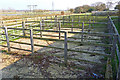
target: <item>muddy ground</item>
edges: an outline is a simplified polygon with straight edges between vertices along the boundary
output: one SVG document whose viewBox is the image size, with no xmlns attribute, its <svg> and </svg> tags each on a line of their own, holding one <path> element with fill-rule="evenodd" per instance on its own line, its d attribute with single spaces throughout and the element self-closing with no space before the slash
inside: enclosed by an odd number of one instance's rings
<svg viewBox="0 0 120 80">
<path fill-rule="evenodd" d="M 19 50 L 11 49 L 12 52 L 8 54 L 5 53 L 7 52 L 2 52 L 2 62 L 0 66 L 0 68 L 2 72 L 2 78 L 12 78 L 16 77 L 23 78 L 96 78 L 101 77 L 99 78 L 104 78 L 105 69 L 104 69 L 106 62 L 103 56 L 87 54 L 83 53 L 75 52 L 68 52 L 69 59 L 68 60 L 68 64 L 66 67 L 64 64 L 64 52 L 63 50 L 47 48 L 37 47 L 35 47 L 35 53 L 32 55 L 28 55 L 31 54 L 31 53 Z M 68 48 L 71 49 L 76 50 L 80 50 L 94 52 L 98 52 L 104 54 L 105 54 L 104 50 L 106 50 L 102 47 L 98 46 L 94 46 L 82 45 L 78 44 L 68 43 Z M 43 45 L 47 45 L 59 47 L 64 47 L 64 43 L 62 42 L 57 42 L 38 40 L 34 40 L 34 43 Z M 22 45 L 14 43 L 10 43 L 10 45 L 16 47 L 26 49 L 31 49 L 31 47 L 26 45 Z M 88 37 L 95 38 L 99 40 L 85 40 L 83 41 L 97 42 L 102 42 L 100 37 L 90 36 L 86 36 Z M 16 41 L 31 43 L 30 42 L 30 41 L 31 40 L 22 38 L 17 40 Z M 69 36 L 73 36 L 79 38 L 82 36 L 80 34 L 72 35 L 74 34 L 69 34 Z M 80 41 L 80 39 L 67 39 L 69 40 Z M 1 50 L 6 50 L 7 48 L 0 47 Z M 54 53 L 57 56 L 53 56 Z M 54 37 L 50 37 L 48 38 L 52 38 Z M 24 57 L 23 55 L 24 53 Z"/>
</svg>

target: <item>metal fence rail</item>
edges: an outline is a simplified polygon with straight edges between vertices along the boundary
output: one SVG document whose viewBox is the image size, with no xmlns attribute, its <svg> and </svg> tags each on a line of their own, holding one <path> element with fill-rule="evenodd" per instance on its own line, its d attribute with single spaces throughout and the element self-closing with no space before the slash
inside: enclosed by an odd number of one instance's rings
<svg viewBox="0 0 120 80">
<path fill-rule="evenodd" d="M 117 70 L 116 68 L 117 75 L 117 79 L 120 79 L 120 53 L 118 46 L 119 45 L 120 47 L 120 36 L 111 18 L 112 17 L 108 17 L 109 21 L 108 19 L 109 28 L 109 32 L 116 34 L 116 36 L 114 37 L 116 44 L 115 42 L 114 49 L 115 47 L 114 56 L 117 52 L 117 56 L 114 58 L 117 59 L 116 57 L 118 57 L 118 59 L 119 65 L 117 67 L 116 65 Z M 115 64 L 117 65 L 117 63 Z M 115 52 L 116 52 L 116 53 L 115 54 Z"/>
<path fill-rule="evenodd" d="M 2 47 L 8 47 L 8 51 L 10 51 L 10 48 L 18 49 L 19 48 L 11 47 L 10 46 L 10 42 L 22 44 L 29 45 L 31 45 L 31 50 L 20 49 L 18 50 L 32 51 L 30 52 L 34 53 L 34 46 L 45 47 L 51 48 L 60 49 L 64 50 L 64 58 L 66 65 L 67 63 L 66 64 L 67 60 L 67 51 L 71 51 L 76 52 L 85 53 L 89 54 L 98 55 L 110 57 L 112 55 L 108 54 L 103 54 L 95 52 L 84 51 L 80 50 L 81 51 L 70 49 L 68 49 L 67 46 L 68 43 L 74 43 L 88 45 L 100 46 L 107 47 L 111 47 L 114 45 L 112 44 L 105 44 L 95 43 L 87 42 L 71 41 L 67 39 L 67 33 L 72 33 L 76 34 L 77 33 L 85 35 L 87 34 L 88 35 L 100 36 L 102 35 L 103 36 L 111 36 L 111 33 L 110 34 L 108 33 L 103 33 L 105 34 L 101 33 L 90 33 L 88 34 L 88 33 L 74 32 L 57 31 L 48 30 L 44 30 L 32 29 L 34 30 L 30 29 L 16 28 L 14 28 L 0 27 L 5 30 L 5 34 L 1 34 L 1 35 L 5 35 L 6 36 L 6 40 L 4 40 L 0 39 L 1 41 L 5 41 L 7 42 L 7 46 L 2 45 L 4 46 Z M 61 38 L 57 39 L 52 39 L 48 38 L 36 37 L 33 36 L 33 31 L 50 32 L 64 33 L 64 39 L 59 39 Z M 64 48 L 55 47 L 42 45 L 34 44 L 34 39 L 44 40 L 53 41 L 60 41 L 64 42 Z M 23 32 L 23 35 L 14 35 L 12 34 L 8 35 L 7 29 L 8 31 L 8 29 L 12 30 L 10 29 L 18 30 L 22 30 L 27 31 L 25 30 L 29 31 L 29 35 L 26 36 L 26 34 L 25 36 Z M 29 38 L 31 42 L 31 43 L 20 42 L 12 41 L 9 40 L 9 36 L 23 37 L 25 38 Z M 112 34 L 113 37 L 115 35 L 113 34 Z M 57 37 L 61 37 L 60 35 Z M 2 46 L 1 44 L 0 46 Z"/>
<path fill-rule="evenodd" d="M 119 35 L 115 26 L 110 17 L 109 18 L 108 23 L 104 22 L 98 22 L 96 21 L 98 17 L 99 16 L 91 16 L 94 18 L 92 19 L 87 18 L 90 16 L 83 16 L 83 22 L 80 22 L 81 18 L 82 17 L 77 15 L 73 15 L 71 16 L 53 17 L 51 19 L 46 17 L 46 21 L 41 19 L 42 20 L 36 21 L 23 21 L 22 23 L 22 27 L 18 28 L 2 27 L 0 27 L 0 29 L 4 31 L 3 33 L 0 33 L 0 35 L 4 35 L 5 37 L 5 39 L 0 39 L 0 41 L 3 41 L 7 43 L 7 46 L 5 45 L 0 45 L 0 46 L 7 47 L 8 49 L 8 51 L 11 51 L 11 48 L 21 50 L 32 52 L 33 55 L 35 51 L 34 47 L 36 46 L 41 47 L 46 47 L 51 48 L 60 49 L 64 51 L 64 57 L 63 55 L 65 65 L 67 65 L 68 59 L 70 59 L 70 57 L 68 55 L 68 51 L 74 52 L 78 52 L 80 53 L 96 55 L 108 57 L 112 59 L 116 59 L 115 57 L 117 51 L 117 56 L 119 60 L 119 65 L 117 69 L 117 77 L 119 80 L 120 76 L 120 55 L 119 51 L 118 46 L 120 43 L 120 35 Z M 85 45 L 100 46 L 110 48 L 111 52 L 110 54 L 104 54 L 96 52 L 80 50 L 70 49 L 68 47 L 68 43 L 80 44 Z M 90 30 L 91 27 L 94 27 L 90 25 L 93 24 L 108 24 L 109 33 L 97 33 L 89 32 L 85 31 L 85 30 L 87 26 Z M 37 44 L 34 43 L 34 39 L 41 40 L 54 41 L 59 42 L 63 42 L 64 46 L 62 48 L 60 47 L 56 47 L 48 45 L 49 46 Z M 92 40 L 96 40 L 98 39 L 88 38 L 83 37 L 83 35 L 90 36 L 105 37 L 109 37 L 110 40 L 109 43 L 98 43 L 88 42 L 84 42 L 85 39 Z M 14 43 L 23 44 L 30 46 L 31 46 L 31 49 L 29 50 L 18 48 L 10 46 L 10 42 Z M 19 42 L 12 40 L 9 39 L 10 36 L 22 38 L 26 38 L 30 40 L 30 43 L 23 42 Z M 56 24 L 52 27 L 57 28 L 56 30 L 45 30 L 44 27 L 45 27 L 44 23 L 52 23 Z M 27 23 L 38 23 L 38 28 L 40 29 L 30 29 L 29 24 L 27 28 L 26 22 Z M 62 25 L 66 25 L 66 23 L 70 25 L 71 31 L 66 32 L 61 30 L 62 29 Z M 19 34 L 8 34 L 9 30 L 19 30 L 22 32 Z M 76 27 L 82 29 L 81 32 L 75 32 L 73 29 L 75 28 L 74 24 L 78 24 L 80 26 Z M 82 37 L 81 38 L 77 38 L 72 36 L 73 37 L 68 37 L 68 34 L 78 34 Z M 52 38 L 44 38 L 44 36 L 48 36 L 57 37 L 57 40 L 56 38 L 50 39 Z M 90 61 L 86 60 L 79 60 L 81 61 L 93 63 L 97 64 L 97 63 Z M 69 39 L 80 39 L 80 41 L 73 41 Z M 57 33 L 57 35 L 50 35 L 49 33 L 53 33 Z M 86 20 L 86 17 L 88 21 L 86 23 L 84 20 Z M 45 32 L 49 32 L 47 33 L 49 34 L 43 34 Z M 88 24 L 88 26 L 83 25 L 85 24 Z M 34 36 L 36 35 L 40 37 L 38 37 Z M 33 27 L 35 27 L 34 24 Z M 48 27 L 47 25 L 46 27 Z M 57 56 L 56 54 L 55 56 Z M 53 20 L 55 21 L 52 21 Z M 63 21 L 60 21 L 61 20 Z M 62 34 L 64 35 L 61 35 Z"/>
</svg>

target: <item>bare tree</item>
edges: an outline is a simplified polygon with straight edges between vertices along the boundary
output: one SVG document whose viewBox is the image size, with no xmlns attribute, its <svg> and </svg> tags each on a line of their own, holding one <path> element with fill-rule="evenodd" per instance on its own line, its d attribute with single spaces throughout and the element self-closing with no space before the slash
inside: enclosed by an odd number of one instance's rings
<svg viewBox="0 0 120 80">
<path fill-rule="evenodd" d="M 119 11 L 118 12 L 118 20 L 120 23 L 120 2 L 119 0 L 118 5 L 116 5 L 116 7 Z"/>
<path fill-rule="evenodd" d="M 97 3 L 93 3 L 92 6 L 96 9 L 94 10 L 101 11 L 102 11 L 106 9 L 106 7 L 105 3 L 101 2 L 95 2 Z"/>
<path fill-rule="evenodd" d="M 109 1 L 106 3 L 107 8 L 110 10 L 110 8 L 112 8 L 114 3 Z"/>
<path fill-rule="evenodd" d="M 107 0 L 106 5 L 109 10 L 111 10 L 109 9 L 113 7 L 113 5 L 118 4 L 119 0 Z"/>
</svg>

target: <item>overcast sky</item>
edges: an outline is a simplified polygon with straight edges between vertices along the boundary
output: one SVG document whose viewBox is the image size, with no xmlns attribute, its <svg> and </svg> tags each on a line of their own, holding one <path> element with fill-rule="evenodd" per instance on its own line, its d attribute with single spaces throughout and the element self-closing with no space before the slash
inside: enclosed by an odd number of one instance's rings
<svg viewBox="0 0 120 80">
<path fill-rule="evenodd" d="M 10 8 L 18 10 L 23 10 L 24 8 L 24 10 L 28 9 L 27 5 L 37 5 L 37 7 L 35 8 L 40 9 L 52 9 L 52 2 L 54 5 L 54 9 L 58 9 L 65 10 L 71 8 L 75 8 L 75 7 L 84 5 L 88 4 L 89 5 L 96 2 L 103 2 L 105 3 L 110 0 L 0 0 L 0 9 L 6 9 Z M 114 1 L 120 1 L 118 0 L 111 0 Z"/>
</svg>

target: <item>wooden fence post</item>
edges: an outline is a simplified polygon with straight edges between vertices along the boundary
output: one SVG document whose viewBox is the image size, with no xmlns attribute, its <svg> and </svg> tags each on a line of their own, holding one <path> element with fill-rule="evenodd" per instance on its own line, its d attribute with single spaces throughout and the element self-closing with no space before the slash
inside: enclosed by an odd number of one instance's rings
<svg viewBox="0 0 120 80">
<path fill-rule="evenodd" d="M 82 33 L 84 32 L 84 21 L 82 24 Z M 83 39 L 84 35 L 82 34 L 81 37 L 81 41 L 83 41 Z"/>
<path fill-rule="evenodd" d="M 10 49 L 10 45 L 9 40 L 7 27 L 4 27 L 5 34 L 7 43 L 8 51 L 9 53 Z"/>
<path fill-rule="evenodd" d="M 31 50 L 33 54 L 34 52 L 34 46 L 33 35 L 33 31 L 34 30 L 30 29 L 30 36 L 31 46 Z"/>
<path fill-rule="evenodd" d="M 42 22 L 40 20 L 40 30 L 42 30 Z M 40 31 L 40 37 L 42 37 L 42 31 Z"/>
<path fill-rule="evenodd" d="M 65 32 L 64 35 L 64 61 L 66 67 L 67 65 L 67 32 Z"/>
<path fill-rule="evenodd" d="M 71 30 L 73 33 L 73 27 L 74 25 L 73 24 L 74 20 L 72 18 L 72 26 Z"/>
<path fill-rule="evenodd" d="M 59 22 L 59 40 L 61 37 L 61 33 L 60 35 L 61 27 L 61 22 Z"/>
<path fill-rule="evenodd" d="M 25 36 L 25 29 L 24 31 L 25 27 L 25 21 L 23 21 L 22 24 L 23 32 L 23 36 Z"/>
</svg>

